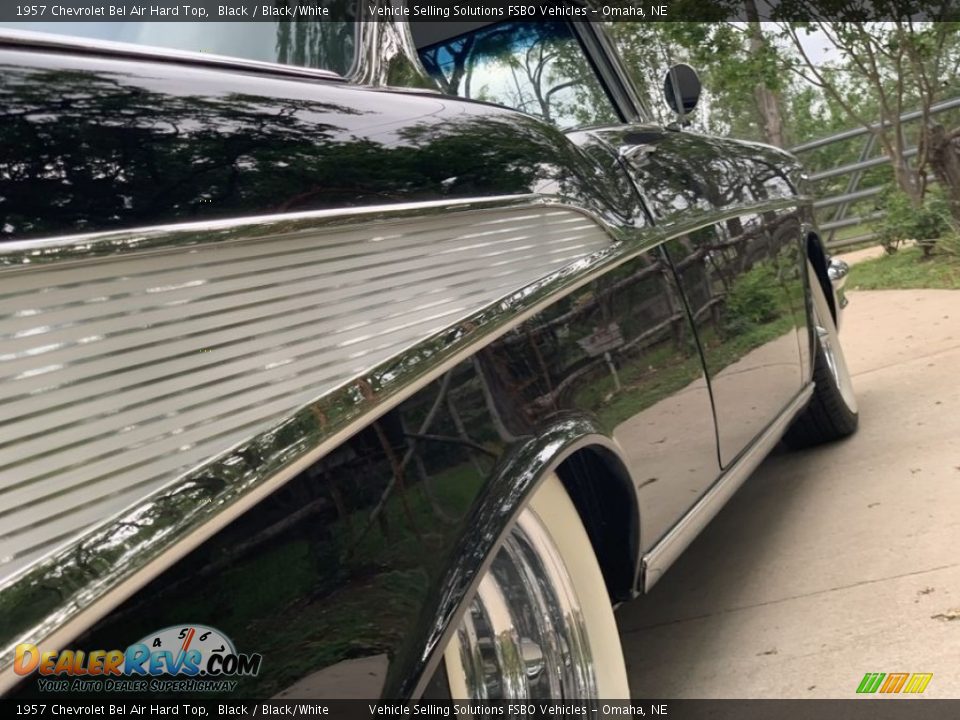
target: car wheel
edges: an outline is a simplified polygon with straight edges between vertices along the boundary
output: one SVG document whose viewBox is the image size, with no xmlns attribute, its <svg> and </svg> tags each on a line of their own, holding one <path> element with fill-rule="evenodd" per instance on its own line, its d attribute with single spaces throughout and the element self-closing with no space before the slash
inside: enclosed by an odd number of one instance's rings
<svg viewBox="0 0 960 720">
<path fill-rule="evenodd" d="M 783 440 L 793 448 L 807 447 L 849 436 L 856 431 L 859 419 L 857 401 L 849 371 L 838 336 L 837 327 L 822 287 L 812 267 L 808 265 L 810 277 L 815 335 L 814 379 L 815 389 L 809 405 L 789 429 Z"/>
<path fill-rule="evenodd" d="M 444 655 L 451 696 L 456 699 L 629 698 L 629 691 L 618 633 L 605 583 L 584 527 L 558 476 L 552 475 L 545 480 L 507 534 L 466 609 L 461 622 Z"/>
</svg>

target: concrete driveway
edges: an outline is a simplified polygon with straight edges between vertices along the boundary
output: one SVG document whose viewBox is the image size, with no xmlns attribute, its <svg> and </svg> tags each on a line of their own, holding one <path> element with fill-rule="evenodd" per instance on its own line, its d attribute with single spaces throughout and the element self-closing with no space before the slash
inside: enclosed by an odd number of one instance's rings
<svg viewBox="0 0 960 720">
<path fill-rule="evenodd" d="M 650 594 L 621 608 L 617 616 L 633 694 L 645 698 L 850 698 L 866 672 L 933 672 L 924 697 L 960 697 L 960 290 L 852 291 L 841 333 L 860 402 L 861 430 L 847 441 L 802 452 L 779 452 L 769 458 Z"/>
</svg>

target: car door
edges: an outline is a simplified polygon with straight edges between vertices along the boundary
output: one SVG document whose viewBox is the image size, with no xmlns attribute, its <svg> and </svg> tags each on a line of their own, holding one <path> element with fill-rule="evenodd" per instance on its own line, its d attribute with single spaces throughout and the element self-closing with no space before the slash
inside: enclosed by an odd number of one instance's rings
<svg viewBox="0 0 960 720">
<path fill-rule="evenodd" d="M 650 127 L 603 131 L 607 141 L 620 147 L 620 155 L 657 225 L 672 238 L 663 246 L 670 259 L 694 321 L 709 380 L 716 418 L 720 464 L 727 468 L 800 391 L 804 376 L 806 332 L 803 286 L 804 257 L 802 250 L 803 209 L 798 204 L 792 178 L 784 170 L 784 154 L 763 146 Z"/>
<path fill-rule="evenodd" d="M 710 394 L 698 348 L 677 279 L 631 178 L 602 134 L 581 128 L 624 122 L 617 115 L 608 76 L 603 71 L 605 57 L 594 44 L 598 38 L 568 22 L 500 22 L 435 26 L 429 23 L 410 23 L 423 64 L 446 93 L 508 106 L 538 116 L 556 126 L 591 164 L 596 187 L 611 187 L 611 204 L 624 206 L 637 236 L 649 236 L 645 250 L 556 307 L 562 310 L 534 332 L 543 345 L 540 355 L 521 361 L 499 358 L 489 372 L 525 409 L 510 407 L 502 416 L 542 418 L 545 411 L 569 410 L 588 411 L 597 416 L 617 443 L 636 478 L 641 509 L 641 545 L 644 552 L 655 545 L 716 480 L 720 472 Z M 517 369 L 527 365 L 549 367 L 550 387 L 541 387 Z M 513 356 L 523 344 L 518 340 L 510 346 Z M 557 178 L 561 194 L 568 179 Z M 514 432 L 532 431 L 528 426 Z"/>
<path fill-rule="evenodd" d="M 720 466 L 727 467 L 802 388 L 804 316 L 801 215 L 794 180 L 787 175 L 795 164 L 788 156 L 766 147 L 629 122 L 586 131 L 629 174 L 651 219 L 668 240 L 663 251 L 672 263 L 697 331 L 712 395 Z M 605 106 L 598 98 L 617 84 L 614 59 L 603 48 L 602 35 L 580 29 L 577 35 L 593 66 L 593 70 L 554 40 L 569 32 L 565 23 L 538 23 L 518 30 L 512 23 L 500 23 L 463 34 L 455 39 L 431 44 L 425 39 L 421 51 L 422 61 L 448 92 L 499 102 L 539 115 L 561 127 L 607 120 L 592 108 Z M 500 58 L 508 46 L 513 57 L 509 82 L 484 72 L 475 61 L 479 42 L 498 48 L 489 55 Z M 698 481 L 693 488 L 684 488 L 685 502 L 695 500 L 707 486 Z M 598 101 L 585 105 L 565 96 L 575 90 Z M 540 78 L 551 77 L 556 83 L 546 91 Z M 580 132 L 567 135 L 583 147 Z"/>
</svg>

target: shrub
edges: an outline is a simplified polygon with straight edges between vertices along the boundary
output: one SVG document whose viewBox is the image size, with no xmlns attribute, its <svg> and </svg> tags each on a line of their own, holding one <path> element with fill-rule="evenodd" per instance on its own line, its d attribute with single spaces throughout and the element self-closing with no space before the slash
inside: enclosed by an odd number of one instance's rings
<svg viewBox="0 0 960 720">
<path fill-rule="evenodd" d="M 915 207 L 908 196 L 898 188 L 891 187 L 881 196 L 886 213 L 876 228 L 880 242 L 888 254 L 894 254 L 904 241 L 914 240 L 923 246 L 925 255 L 929 253 L 935 241 L 952 229 L 951 218 L 948 204 L 940 189 L 935 187 L 928 190 L 921 206 Z"/>
<path fill-rule="evenodd" d="M 939 251 L 954 257 L 960 257 L 960 232 L 953 230 L 943 235 L 937 242 L 936 246 Z"/>
<path fill-rule="evenodd" d="M 744 332 L 756 324 L 769 322 L 777 318 L 779 314 L 778 300 L 782 291 L 779 284 L 775 268 L 769 264 L 759 263 L 738 279 L 728 293 L 726 300 L 726 330 L 734 334 Z"/>
</svg>

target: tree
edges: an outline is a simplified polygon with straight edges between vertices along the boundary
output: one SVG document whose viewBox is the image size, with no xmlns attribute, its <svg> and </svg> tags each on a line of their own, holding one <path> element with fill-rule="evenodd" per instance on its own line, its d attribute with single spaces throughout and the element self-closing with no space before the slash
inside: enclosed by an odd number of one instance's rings
<svg viewBox="0 0 960 720">
<path fill-rule="evenodd" d="M 293 21 L 276 22 L 276 58 L 279 63 L 329 69 L 342 74 L 350 71 L 355 51 L 355 5 L 348 0 L 326 0 L 325 5 L 334 17 L 343 19 L 321 21 L 297 16 Z M 300 9 L 301 0 L 275 0 L 275 5 L 297 13 Z"/>
<path fill-rule="evenodd" d="M 748 23 L 715 22 L 609 23 L 608 29 L 618 45 L 620 53 L 641 89 L 646 95 L 657 119 L 663 123 L 669 122 L 661 97 L 661 80 L 669 67 L 678 62 L 690 62 L 704 77 L 705 92 L 698 113 L 705 128 L 713 132 L 762 141 L 781 147 L 787 145 L 787 130 L 784 119 L 782 94 L 785 89 L 785 61 L 781 56 L 782 50 L 760 19 L 754 0 L 747 0 Z"/>
<path fill-rule="evenodd" d="M 746 0 L 745 7 L 747 18 L 747 32 L 749 40 L 749 56 L 759 68 L 761 72 L 754 84 L 753 93 L 762 124 L 764 136 L 768 142 L 779 147 L 785 147 L 784 130 L 778 81 L 776 73 L 771 74 L 769 70 L 779 65 L 779 57 L 763 31 L 757 7 L 754 0 Z"/>
<path fill-rule="evenodd" d="M 916 22 L 908 16 L 897 16 L 886 22 L 781 22 L 782 34 L 796 50 L 793 71 L 801 78 L 819 89 L 854 122 L 868 129 L 890 160 L 897 185 L 915 207 L 922 205 L 930 168 L 947 167 L 944 156 L 953 146 L 938 132 L 930 108 L 941 96 L 941 90 L 952 78 L 949 74 L 957 59 L 959 24 L 950 22 Z M 820 33 L 842 54 L 841 62 L 824 65 L 811 57 L 801 38 L 815 31 Z M 909 128 L 899 119 L 902 113 L 918 108 L 922 116 L 916 127 L 917 160 L 913 166 L 909 160 L 912 153 Z M 960 221 L 960 188 L 947 172 L 942 172 L 942 179 L 953 202 L 955 217 Z M 851 91 L 855 87 L 869 96 L 868 105 L 877 111 L 866 113 L 851 100 Z M 817 8 L 811 3 L 810 14 L 815 15 Z"/>
<path fill-rule="evenodd" d="M 616 121 L 613 109 L 568 25 L 557 22 L 513 22 L 495 24 L 421 50 L 420 54 L 424 66 L 446 93 L 503 104 L 541 117 L 562 127 Z"/>
</svg>

